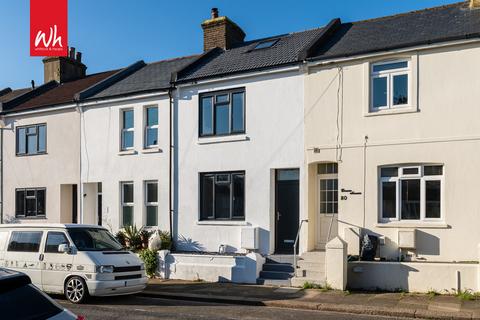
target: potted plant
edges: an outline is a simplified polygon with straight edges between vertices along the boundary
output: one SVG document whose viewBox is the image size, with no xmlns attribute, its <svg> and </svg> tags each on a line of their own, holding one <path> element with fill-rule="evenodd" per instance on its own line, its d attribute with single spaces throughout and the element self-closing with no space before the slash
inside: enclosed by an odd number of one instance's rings
<svg viewBox="0 0 480 320">
<path fill-rule="evenodd" d="M 143 249 L 147 249 L 148 248 L 150 236 L 154 233 L 144 228 L 142 228 L 141 232 L 140 230 L 140 234 L 141 244 Z"/>
</svg>

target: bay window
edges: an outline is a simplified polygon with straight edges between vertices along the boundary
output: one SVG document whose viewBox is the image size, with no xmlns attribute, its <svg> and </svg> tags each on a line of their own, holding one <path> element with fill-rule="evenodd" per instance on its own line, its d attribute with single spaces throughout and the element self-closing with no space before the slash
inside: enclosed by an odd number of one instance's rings
<svg viewBox="0 0 480 320">
<path fill-rule="evenodd" d="M 439 220 L 443 218 L 442 213 L 443 165 L 415 165 L 413 166 L 392 166 L 380 168 L 380 186 L 379 190 L 380 200 L 380 215 L 382 221 L 401 220 Z"/>
</svg>

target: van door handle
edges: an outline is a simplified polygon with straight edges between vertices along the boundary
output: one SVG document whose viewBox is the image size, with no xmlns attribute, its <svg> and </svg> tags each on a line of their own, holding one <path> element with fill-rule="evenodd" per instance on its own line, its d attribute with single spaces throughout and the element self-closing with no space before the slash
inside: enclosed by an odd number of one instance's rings
<svg viewBox="0 0 480 320">
<path fill-rule="evenodd" d="M 39 261 L 43 261 L 44 259 L 44 254 L 40 254 L 39 257 Z"/>
</svg>

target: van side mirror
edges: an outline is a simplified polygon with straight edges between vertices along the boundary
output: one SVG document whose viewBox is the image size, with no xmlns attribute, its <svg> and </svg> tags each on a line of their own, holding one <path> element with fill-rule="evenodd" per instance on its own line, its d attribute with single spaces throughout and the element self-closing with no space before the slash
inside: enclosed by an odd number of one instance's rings
<svg viewBox="0 0 480 320">
<path fill-rule="evenodd" d="M 60 244 L 58 247 L 58 252 L 61 253 L 70 253 L 71 251 L 71 249 L 69 245 L 67 244 Z"/>
</svg>

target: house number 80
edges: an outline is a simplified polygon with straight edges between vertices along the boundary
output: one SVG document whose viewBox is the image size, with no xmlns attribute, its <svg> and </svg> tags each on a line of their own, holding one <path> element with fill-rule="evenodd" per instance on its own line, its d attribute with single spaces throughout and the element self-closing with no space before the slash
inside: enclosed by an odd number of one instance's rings
<svg viewBox="0 0 480 320">
<path fill-rule="evenodd" d="M 340 199 L 342 200 L 346 200 L 349 198 L 346 196 L 341 196 Z"/>
</svg>

